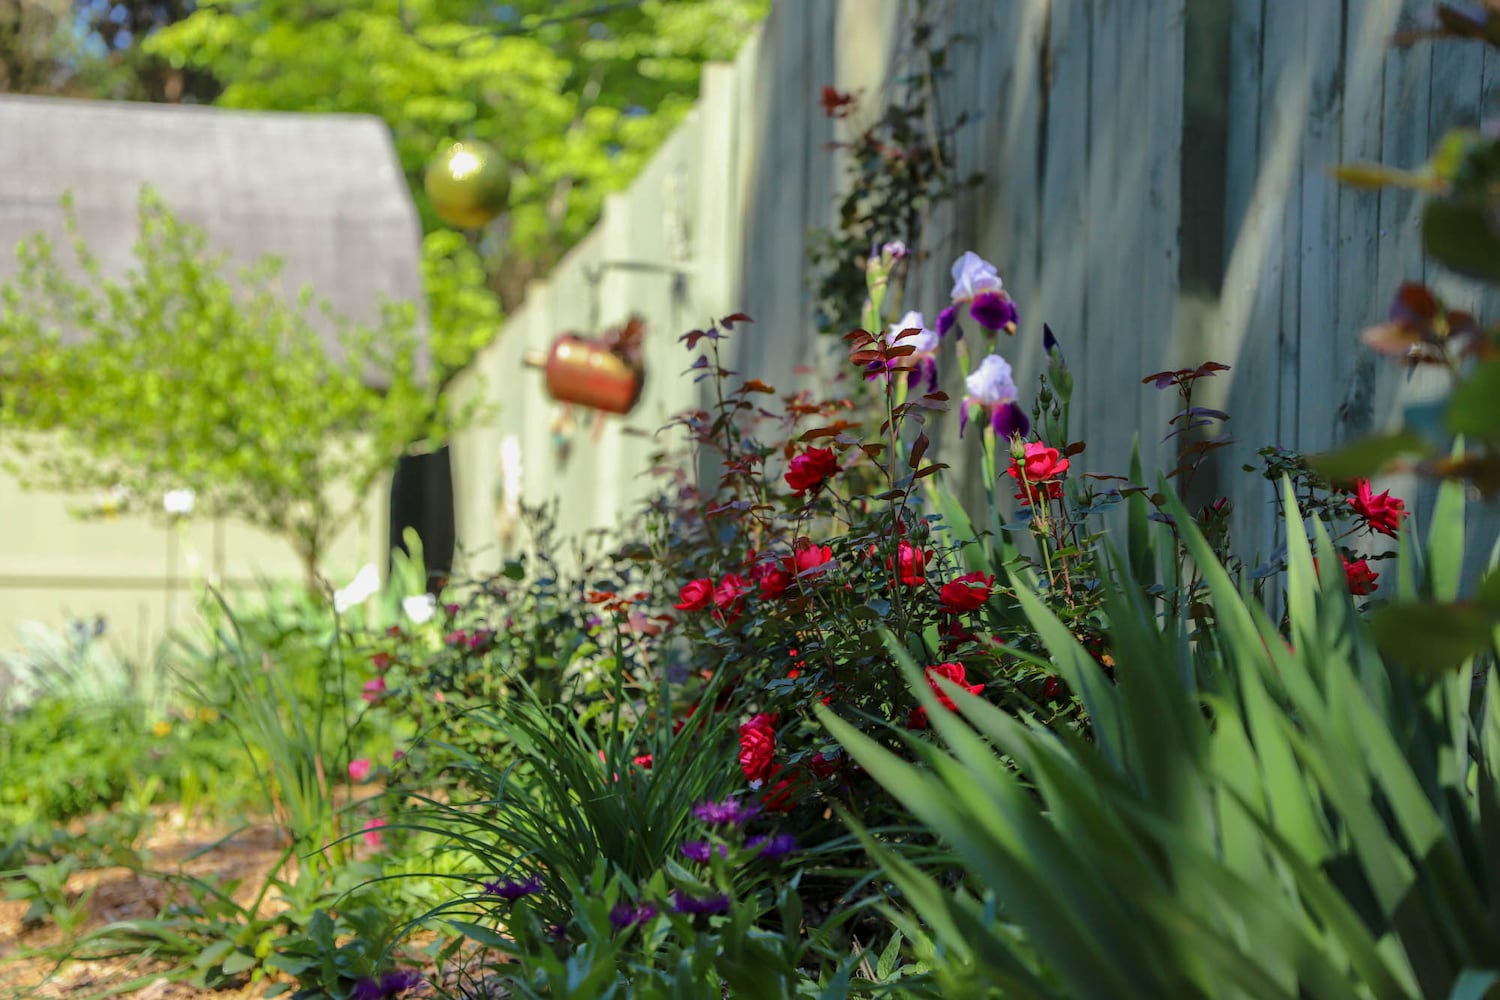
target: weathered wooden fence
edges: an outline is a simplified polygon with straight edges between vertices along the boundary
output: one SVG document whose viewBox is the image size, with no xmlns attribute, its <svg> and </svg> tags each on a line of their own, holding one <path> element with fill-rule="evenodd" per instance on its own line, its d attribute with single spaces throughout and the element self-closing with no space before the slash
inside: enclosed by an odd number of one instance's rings
<svg viewBox="0 0 1500 1000">
<path fill-rule="evenodd" d="M 1413 196 L 1342 189 L 1328 173 L 1335 163 L 1360 159 L 1415 165 L 1448 126 L 1476 123 L 1500 91 L 1500 62 L 1475 43 L 1391 49 L 1389 36 L 1432 4 L 1414 0 L 932 0 L 953 71 L 941 85 L 943 112 L 975 119 L 957 137 L 957 175 L 983 171 L 986 181 L 932 217 L 928 260 L 907 288 L 905 305 L 933 315 L 948 301 L 948 264 L 966 248 L 995 261 L 1023 313 L 1021 333 L 1001 345 L 1026 389 L 1039 369 L 1043 320 L 1054 328 L 1078 380 L 1075 435 L 1087 441 L 1084 469 L 1123 472 L 1137 433 L 1149 458 L 1159 457 L 1172 399 L 1140 382 L 1146 372 L 1213 359 L 1232 365 L 1205 400 L 1230 410 L 1237 444 L 1212 485 L 1240 496 L 1239 535 L 1252 549 L 1270 546 L 1273 532 L 1264 486 L 1236 470 L 1266 443 L 1311 450 L 1390 423 L 1423 390 L 1362 351 L 1358 331 L 1381 317 L 1401 280 L 1426 277 L 1457 302 L 1483 308 L 1478 289 L 1429 267 L 1421 256 Z M 756 319 L 734 343 L 733 367 L 787 389 L 801 366 L 833 366 L 839 349 L 814 332 L 807 233 L 830 223 L 843 165 L 828 144 L 839 137 L 816 101 L 824 83 L 878 98 L 902 72 L 910 0 L 784 0 L 732 64 L 707 68 L 698 107 L 626 194 L 611 199 L 599 228 L 545 281 L 535 284 L 462 391 L 498 405 L 493 417 L 457 442 L 461 541 L 478 568 L 492 564 L 503 550 L 515 502 L 558 498 L 567 529 L 610 525 L 650 488 L 645 456 L 660 443 L 640 436 L 695 399 L 678 333 L 736 310 Z M 635 311 L 650 321 L 648 395 L 631 418 L 569 426 L 520 359 L 564 330 L 596 330 Z M 977 467 L 972 446 L 946 435 L 943 460 Z"/>
</svg>

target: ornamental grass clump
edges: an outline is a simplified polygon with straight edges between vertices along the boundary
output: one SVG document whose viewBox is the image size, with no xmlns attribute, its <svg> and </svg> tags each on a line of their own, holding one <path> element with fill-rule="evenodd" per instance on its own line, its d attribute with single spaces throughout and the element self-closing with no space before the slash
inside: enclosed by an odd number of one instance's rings
<svg viewBox="0 0 1500 1000">
<path fill-rule="evenodd" d="M 908 931 L 927 936 L 947 988 L 1023 997 L 1126 996 L 1297 998 L 1482 996 L 1500 980 L 1500 857 L 1486 845 L 1500 843 L 1500 733 L 1494 645 L 1455 669 L 1393 662 L 1358 611 L 1322 522 L 1289 520 L 1286 628 L 1235 584 L 1182 504 L 1168 497 L 1168 507 L 1203 578 L 1215 628 L 1194 640 L 1189 618 L 1162 614 L 1142 599 L 1128 559 L 1109 552 L 1105 561 L 1119 582 L 1104 601 L 1111 623 L 1116 675 L 1111 682 L 1031 580 L 1016 591 L 1056 670 L 1081 699 L 1092 722 L 1091 739 L 1004 712 L 948 680 L 932 683 L 894 639 L 887 638 L 942 745 L 906 737 L 897 752 L 822 708 L 818 714 L 855 760 L 957 854 L 968 876 L 953 893 L 871 832 L 860 836 L 903 896 Z M 1461 492 L 1450 484 L 1440 495 L 1425 551 L 1404 531 L 1397 586 L 1404 601 L 1456 589 L 1463 546 Z M 947 697 L 958 712 L 938 711 Z"/>
</svg>

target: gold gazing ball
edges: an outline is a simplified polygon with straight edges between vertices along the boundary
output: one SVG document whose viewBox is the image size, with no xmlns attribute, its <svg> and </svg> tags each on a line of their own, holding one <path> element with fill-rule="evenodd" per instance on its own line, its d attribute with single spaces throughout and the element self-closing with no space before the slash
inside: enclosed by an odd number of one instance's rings
<svg viewBox="0 0 1500 1000">
<path fill-rule="evenodd" d="M 424 186 L 436 214 L 445 221 L 460 228 L 482 228 L 503 211 L 507 205 L 509 181 L 506 165 L 500 153 L 493 147 L 481 141 L 468 140 L 449 144 L 434 157 L 425 174 Z"/>
</svg>

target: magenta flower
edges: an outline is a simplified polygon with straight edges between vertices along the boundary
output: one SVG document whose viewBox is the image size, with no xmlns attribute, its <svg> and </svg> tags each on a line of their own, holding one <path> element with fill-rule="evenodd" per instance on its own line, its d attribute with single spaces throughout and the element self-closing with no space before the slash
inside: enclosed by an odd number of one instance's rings
<svg viewBox="0 0 1500 1000">
<path fill-rule="evenodd" d="M 700 803 L 694 807 L 694 814 L 697 819 L 711 826 L 740 826 L 755 816 L 759 809 L 752 803 L 743 803 L 735 799 L 730 798 L 721 803 L 711 802 Z"/>
<path fill-rule="evenodd" d="M 384 848 L 384 840 L 381 831 L 386 825 L 383 819 L 376 818 L 368 821 L 362 829 L 361 836 L 368 847 L 375 850 L 380 850 Z"/>
<path fill-rule="evenodd" d="M 998 354 L 990 354 L 966 379 L 967 392 L 960 406 L 960 437 L 966 427 L 972 409 L 988 412 L 991 428 L 998 437 L 1007 440 L 1016 435 L 1025 435 L 1029 430 L 1029 420 L 1017 402 L 1018 394 L 1009 363 Z"/>
<path fill-rule="evenodd" d="M 363 685 L 361 698 L 368 703 L 375 703 L 386 692 L 387 686 L 383 677 L 376 677 Z"/>
<path fill-rule="evenodd" d="M 365 758 L 358 758 L 350 761 L 348 767 L 348 771 L 351 781 L 358 783 L 364 782 L 367 778 L 371 769 L 371 763 L 369 759 Z"/>
</svg>

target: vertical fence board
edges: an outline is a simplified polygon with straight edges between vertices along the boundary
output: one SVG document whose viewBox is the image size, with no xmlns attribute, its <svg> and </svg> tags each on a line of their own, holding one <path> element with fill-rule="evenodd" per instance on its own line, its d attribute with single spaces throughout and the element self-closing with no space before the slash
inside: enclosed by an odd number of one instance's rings
<svg viewBox="0 0 1500 1000">
<path fill-rule="evenodd" d="M 1341 0 L 1318 0 L 1307 5 L 1302 32 L 1301 62 L 1307 75 L 1308 104 L 1303 127 L 1297 192 L 1299 220 L 1298 293 L 1292 327 L 1297 345 L 1297 419 L 1294 435 L 1303 449 L 1327 449 L 1333 442 L 1336 401 L 1332 383 L 1338 368 L 1338 271 L 1339 201 L 1337 185 L 1330 171 L 1340 161 L 1340 122 L 1343 109 L 1339 73 L 1343 48 L 1344 14 Z M 1294 436 L 1285 428 L 1282 437 Z"/>
<path fill-rule="evenodd" d="M 1117 361 L 1127 356 L 1117 340 L 1120 330 L 1121 255 L 1129 249 L 1118 224 L 1125 193 L 1121 178 L 1122 133 L 1117 100 L 1122 67 L 1120 47 L 1123 14 L 1121 0 L 1093 0 L 1090 34 L 1088 189 L 1090 212 L 1086 281 L 1083 291 L 1085 316 L 1077 379 L 1081 403 L 1073 410 L 1082 417 L 1074 434 L 1089 443 L 1082 466 L 1094 471 L 1107 471 L 1103 465 L 1112 448 L 1128 447 L 1133 427 L 1111 426 L 1102 411 L 1106 394 L 1090 387 L 1109 384 L 1119 371 Z"/>
<path fill-rule="evenodd" d="M 1335 441 L 1344 441 L 1373 430 L 1375 420 L 1374 387 L 1376 374 L 1374 357 L 1358 347 L 1358 332 L 1376 320 L 1383 310 L 1383 293 L 1372 286 L 1372 275 L 1378 275 L 1380 237 L 1379 194 L 1340 186 L 1337 190 L 1339 230 L 1338 285 L 1336 295 L 1336 326 L 1324 335 L 1338 345 L 1333 388 L 1338 402 L 1333 431 Z M 1375 162 L 1381 158 L 1386 41 L 1395 28 L 1400 0 L 1370 0 L 1349 5 L 1345 41 L 1340 156 L 1342 162 Z"/>
<path fill-rule="evenodd" d="M 1183 0 L 1159 0 L 1135 10 L 1147 55 L 1142 88 L 1136 91 L 1145 118 L 1147 142 L 1136 142 L 1145 158 L 1140 204 L 1144 209 L 1139 218 L 1140 271 L 1136 283 L 1139 289 L 1152 289 L 1152 294 L 1129 293 L 1135 307 L 1136 342 L 1139 346 L 1138 373 L 1130 382 L 1137 401 L 1136 413 L 1144 457 L 1171 464 L 1174 449 L 1161 443 L 1170 414 L 1177 409 L 1170 395 L 1138 381 L 1144 374 L 1196 359 L 1182 358 L 1175 337 L 1179 291 L 1179 239 L 1181 224 L 1181 159 L 1183 147 L 1186 9 Z M 1128 471 L 1122 452 L 1108 457 L 1120 473 Z"/>
<path fill-rule="evenodd" d="M 1045 129 L 1044 169 L 1041 173 L 1042 201 L 1038 238 L 1040 279 L 1035 305 L 1036 319 L 1027 326 L 1033 335 L 1042 321 L 1051 324 L 1071 365 L 1082 361 L 1086 274 L 1089 239 L 1088 227 L 1090 186 L 1087 168 L 1090 137 L 1089 100 L 1089 0 L 1052 0 L 1050 19 Z"/>
</svg>

